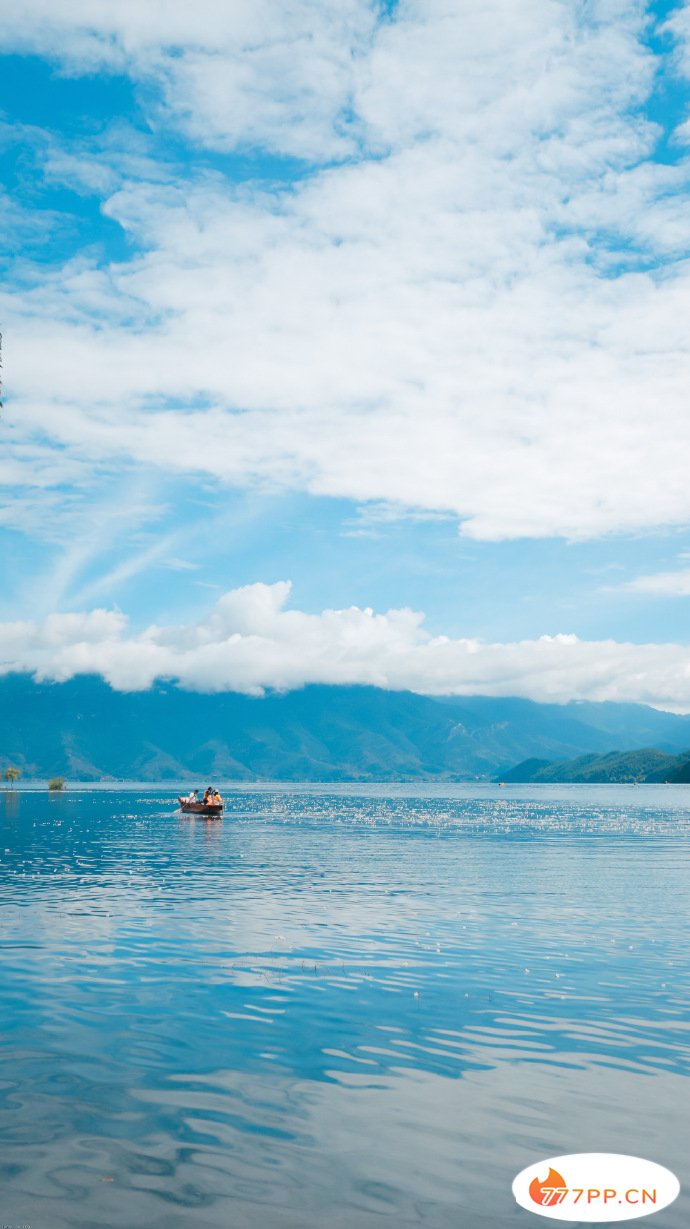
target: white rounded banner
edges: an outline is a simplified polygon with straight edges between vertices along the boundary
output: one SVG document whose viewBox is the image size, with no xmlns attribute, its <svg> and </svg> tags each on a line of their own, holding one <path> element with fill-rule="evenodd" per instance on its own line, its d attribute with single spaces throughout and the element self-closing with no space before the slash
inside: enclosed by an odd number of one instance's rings
<svg viewBox="0 0 690 1229">
<path fill-rule="evenodd" d="M 581 1153 L 552 1157 L 532 1164 L 520 1172 L 513 1181 L 512 1188 L 517 1203 L 523 1208 L 544 1217 L 556 1220 L 586 1223 L 603 1223 L 630 1220 L 650 1215 L 670 1205 L 678 1195 L 681 1184 L 672 1172 L 660 1165 L 642 1158 L 618 1154 L 598 1153 Z"/>
</svg>

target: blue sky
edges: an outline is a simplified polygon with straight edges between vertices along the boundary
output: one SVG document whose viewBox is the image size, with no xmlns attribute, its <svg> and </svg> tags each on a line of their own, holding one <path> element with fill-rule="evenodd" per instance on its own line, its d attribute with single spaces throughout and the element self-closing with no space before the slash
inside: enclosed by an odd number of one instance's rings
<svg viewBox="0 0 690 1229">
<path fill-rule="evenodd" d="M 52 677 L 98 668 L 118 686 L 147 686 L 158 669 L 194 685 L 257 689 L 323 680 L 557 698 L 628 698 L 689 710 L 690 518 L 688 380 L 690 7 L 597 0 L 579 7 L 548 0 L 451 5 L 344 0 L 343 5 L 256 3 L 101 7 L 90 0 L 32 1 L 0 25 L 0 131 L 3 153 L 3 372 L 0 661 Z M 386 611 L 423 612 L 401 639 Z M 428 664 L 432 639 L 442 637 L 447 666 Z M 356 607 L 356 627 L 323 614 Z M 192 640 L 209 662 L 181 660 Z M 98 609 L 116 621 L 88 623 Z"/>
</svg>

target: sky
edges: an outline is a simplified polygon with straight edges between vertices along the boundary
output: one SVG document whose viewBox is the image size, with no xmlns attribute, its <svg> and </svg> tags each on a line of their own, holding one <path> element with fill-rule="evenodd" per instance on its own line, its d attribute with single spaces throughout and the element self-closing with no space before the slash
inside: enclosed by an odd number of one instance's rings
<svg viewBox="0 0 690 1229">
<path fill-rule="evenodd" d="M 192 688 L 261 691 L 315 682 L 366 683 L 427 693 L 521 695 L 540 700 L 633 700 L 690 712 L 690 310 L 690 4 L 620 0 L 338 0 L 196 0 L 119 0 L 26 0 L 0 16 L 2 416 L 0 420 L 0 671 L 27 670 L 48 679 L 97 670 L 117 688 L 140 689 L 169 676 Z"/>
</svg>

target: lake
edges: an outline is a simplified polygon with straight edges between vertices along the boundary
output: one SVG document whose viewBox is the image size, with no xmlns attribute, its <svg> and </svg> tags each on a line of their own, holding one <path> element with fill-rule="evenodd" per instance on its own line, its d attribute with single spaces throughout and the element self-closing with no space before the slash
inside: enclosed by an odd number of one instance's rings
<svg viewBox="0 0 690 1229">
<path fill-rule="evenodd" d="M 176 788 L 78 788 L 57 796 L 28 789 L 0 796 L 0 1176 L 2 1225 L 38 1228 L 381 1229 L 403 1226 L 467 1229 L 546 1224 L 514 1204 L 510 1187 L 514 1173 L 541 1157 L 576 1151 L 615 1151 L 644 1156 L 670 1167 L 690 1189 L 690 1019 L 690 787 L 308 786 L 225 788 L 228 810 L 222 823 L 176 815 Z M 690 1197 L 684 1189 L 675 1205 L 650 1220 L 656 1229 L 679 1229 L 690 1221 Z"/>
</svg>

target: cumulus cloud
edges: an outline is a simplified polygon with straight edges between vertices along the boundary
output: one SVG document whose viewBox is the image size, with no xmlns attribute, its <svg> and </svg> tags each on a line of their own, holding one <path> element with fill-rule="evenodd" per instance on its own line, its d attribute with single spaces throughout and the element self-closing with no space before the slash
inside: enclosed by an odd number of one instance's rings
<svg viewBox="0 0 690 1229">
<path fill-rule="evenodd" d="M 43 269 L 27 287 L 27 269 L 5 308 L 17 466 L 24 448 L 40 449 L 39 473 L 50 478 L 50 451 L 77 475 L 114 460 L 210 476 L 221 483 L 295 490 L 457 516 L 464 533 L 479 540 L 558 535 L 575 539 L 688 522 L 690 501 L 684 458 L 690 443 L 690 349 L 685 322 L 690 287 L 688 165 L 669 166 L 653 160 L 658 131 L 641 113 L 658 66 L 647 44 L 648 19 L 634 0 L 600 0 L 583 7 L 552 0 L 492 0 L 488 4 L 402 1 L 389 19 L 363 0 L 338 5 L 261 3 L 146 6 L 29 0 L 0 30 L 4 45 L 57 57 L 67 71 L 110 68 L 157 84 L 156 107 L 183 132 L 221 148 L 264 148 L 309 159 L 312 173 L 283 188 L 231 183 L 219 173 L 197 173 L 185 184 L 164 183 L 123 159 L 116 175 L 112 150 L 96 151 L 46 154 L 50 176 L 104 191 L 103 211 L 131 236 L 138 253 L 105 269 L 86 252 L 53 275 Z"/>
<path fill-rule="evenodd" d="M 1 671 L 30 671 L 41 679 L 65 680 L 79 673 L 98 672 L 117 690 L 146 690 L 155 679 L 175 679 L 188 689 L 204 691 L 231 690 L 259 696 L 267 689 L 290 690 L 310 684 L 366 684 L 392 690 L 408 690 L 429 695 L 518 695 L 542 701 L 563 702 L 573 699 L 636 701 L 679 711 L 690 711 L 690 650 L 684 645 L 587 642 L 566 633 L 508 644 L 432 635 L 424 628 L 424 615 L 403 608 L 380 614 L 355 607 L 312 614 L 289 608 L 290 583 L 256 584 L 228 592 L 205 618 L 194 624 L 163 627 L 153 625 L 134 635 L 122 614 L 98 610 L 82 614 L 55 614 L 38 624 L 28 622 L 0 624 Z"/>
</svg>

